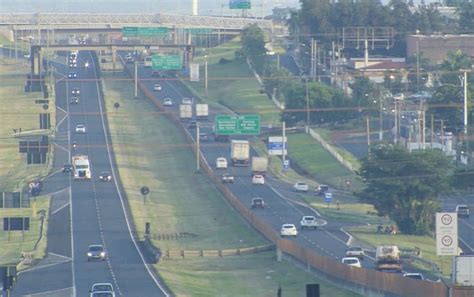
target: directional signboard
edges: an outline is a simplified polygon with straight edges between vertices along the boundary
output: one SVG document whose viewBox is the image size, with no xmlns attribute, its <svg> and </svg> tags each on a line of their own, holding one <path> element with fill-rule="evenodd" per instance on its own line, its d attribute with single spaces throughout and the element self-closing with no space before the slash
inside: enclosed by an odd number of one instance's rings
<svg viewBox="0 0 474 297">
<path fill-rule="evenodd" d="M 182 57 L 179 55 L 153 55 L 152 58 L 152 69 L 155 70 L 180 70 L 182 67 Z"/>
<path fill-rule="evenodd" d="M 148 37 L 159 36 L 163 36 L 169 33 L 169 29 L 166 27 L 123 27 L 122 29 L 122 33 L 124 37 Z"/>
<path fill-rule="evenodd" d="M 260 134 L 260 115 L 243 115 L 239 116 L 229 115 L 217 115 L 215 119 L 215 124 L 216 134 L 221 135 L 256 135 Z"/>
<path fill-rule="evenodd" d="M 209 28 L 186 28 L 183 30 L 187 33 L 194 34 L 209 34 L 213 32 L 213 29 Z"/>
<path fill-rule="evenodd" d="M 232 9 L 251 9 L 251 1 L 249 0 L 230 0 L 229 3 L 229 8 Z"/>
<path fill-rule="evenodd" d="M 451 256 L 454 255 L 458 255 L 458 232 L 457 213 L 436 213 L 436 238 L 437 256 L 443 256 L 447 255 Z"/>
<path fill-rule="evenodd" d="M 332 201 L 332 193 L 328 192 L 326 192 L 324 196 L 325 196 L 324 199 L 326 203 L 331 203 Z"/>
<path fill-rule="evenodd" d="M 269 155 L 283 155 L 283 137 L 281 136 L 270 136 L 268 139 L 268 144 L 267 146 Z M 287 143 L 287 139 L 285 136 L 285 155 L 287 155 L 288 144 Z"/>
</svg>

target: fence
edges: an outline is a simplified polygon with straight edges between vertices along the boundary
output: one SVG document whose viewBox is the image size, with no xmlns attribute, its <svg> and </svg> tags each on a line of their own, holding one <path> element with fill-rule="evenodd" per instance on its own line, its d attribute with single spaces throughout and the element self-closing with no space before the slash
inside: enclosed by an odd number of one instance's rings
<svg viewBox="0 0 474 297">
<path fill-rule="evenodd" d="M 341 282 L 348 284 L 352 287 L 364 291 L 365 295 L 378 294 L 382 294 L 392 296 L 441 297 L 445 297 L 449 295 L 449 289 L 445 284 L 438 282 L 420 281 L 394 274 L 385 273 L 374 270 L 362 268 L 357 268 L 342 264 L 335 260 L 318 254 L 314 251 L 298 245 L 291 240 L 280 238 L 279 234 L 272 227 L 256 216 L 254 212 L 250 211 L 226 186 L 222 184 L 218 177 L 214 175 L 211 168 L 204 157 L 201 152 L 200 158 L 201 168 L 209 177 L 227 200 L 252 227 L 258 231 L 270 241 L 276 245 L 278 250 L 282 252 L 290 255 L 301 262 L 310 266 L 329 278 Z M 153 93 L 145 87 L 143 83 L 139 82 L 139 86 L 145 96 L 155 104 L 160 110 L 165 111 L 161 101 L 157 99 Z M 177 114 L 167 112 L 165 115 L 172 121 L 176 123 L 178 127 L 188 139 L 188 141 L 194 142 L 191 136 L 181 123 Z M 469 290 L 456 288 L 452 288 L 451 293 L 453 297 L 462 297 L 473 296 L 473 291 Z M 196 152 L 196 146 L 191 146 L 192 150 Z"/>
<path fill-rule="evenodd" d="M 275 249 L 275 245 L 271 244 L 260 246 L 234 249 L 210 250 L 168 250 L 164 251 L 164 259 L 178 258 L 199 257 L 218 257 L 235 256 L 240 255 L 251 254 L 266 251 L 270 251 Z"/>
<path fill-rule="evenodd" d="M 352 171 L 356 171 L 355 170 L 352 165 L 352 164 L 345 160 L 343 156 L 342 156 L 329 144 L 320 136 L 317 132 L 310 128 L 309 131 L 310 135 L 316 140 L 338 161 L 344 166 L 348 169 Z"/>
</svg>

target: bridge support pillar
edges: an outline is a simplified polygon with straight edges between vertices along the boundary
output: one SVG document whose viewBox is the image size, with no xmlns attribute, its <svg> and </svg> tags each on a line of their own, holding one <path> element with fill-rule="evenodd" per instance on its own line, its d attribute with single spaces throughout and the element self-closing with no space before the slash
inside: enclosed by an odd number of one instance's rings
<svg viewBox="0 0 474 297">
<path fill-rule="evenodd" d="M 30 59 L 31 69 L 30 74 L 27 75 L 27 82 L 25 88 L 25 92 L 41 92 L 46 90 L 45 81 L 44 75 L 42 74 L 41 65 L 41 46 L 32 45 L 30 52 Z"/>
</svg>

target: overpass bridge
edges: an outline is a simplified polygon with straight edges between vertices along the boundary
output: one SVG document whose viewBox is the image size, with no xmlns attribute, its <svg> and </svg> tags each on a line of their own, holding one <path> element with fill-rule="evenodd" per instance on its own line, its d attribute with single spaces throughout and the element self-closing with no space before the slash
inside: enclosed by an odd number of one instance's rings
<svg viewBox="0 0 474 297">
<path fill-rule="evenodd" d="M 161 26 L 171 28 L 203 28 L 229 30 L 241 30 L 251 24 L 257 24 L 260 28 L 271 32 L 273 29 L 273 21 L 253 18 L 238 18 L 228 17 L 206 16 L 177 15 L 150 13 L 34 13 L 0 13 L 0 26 L 9 26 L 10 29 L 23 30 L 51 30 L 51 28 L 58 29 L 108 29 L 120 28 L 126 26 Z"/>
</svg>

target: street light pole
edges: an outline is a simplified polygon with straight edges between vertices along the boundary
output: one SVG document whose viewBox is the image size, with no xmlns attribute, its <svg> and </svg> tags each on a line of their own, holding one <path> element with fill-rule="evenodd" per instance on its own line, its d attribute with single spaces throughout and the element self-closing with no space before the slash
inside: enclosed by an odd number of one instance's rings
<svg viewBox="0 0 474 297">
<path fill-rule="evenodd" d="M 305 81 L 306 97 L 306 105 L 307 117 L 306 121 L 307 121 L 306 129 L 306 133 L 309 133 L 310 122 L 310 118 L 309 101 L 309 96 L 308 85 L 308 81 L 307 77 L 305 77 Z"/>
<path fill-rule="evenodd" d="M 207 97 L 208 95 L 208 66 L 207 55 L 204 56 L 205 60 L 205 93 Z"/>
<path fill-rule="evenodd" d="M 135 66 L 134 64 L 135 72 L 135 85 L 134 83 L 135 91 L 135 98 L 138 97 L 138 64 L 136 59 L 135 62 Z"/>
<path fill-rule="evenodd" d="M 382 100 L 383 99 L 379 98 L 379 109 L 380 107 L 379 114 L 379 124 L 380 128 L 379 133 L 379 140 L 382 141 L 383 141 L 383 107 Z"/>
</svg>

